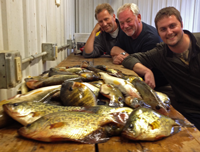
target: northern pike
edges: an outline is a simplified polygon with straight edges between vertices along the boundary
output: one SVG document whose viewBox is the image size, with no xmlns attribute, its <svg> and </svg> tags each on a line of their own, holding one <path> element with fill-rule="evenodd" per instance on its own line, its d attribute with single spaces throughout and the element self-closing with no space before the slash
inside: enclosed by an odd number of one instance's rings
<svg viewBox="0 0 200 152">
<path fill-rule="evenodd" d="M 102 115 L 90 113 L 82 112 L 58 112 L 56 113 L 52 113 L 44 116 L 34 122 L 23 127 L 18 130 L 19 135 L 23 136 L 24 137 L 36 140 L 48 142 L 63 141 L 73 141 L 83 143 L 88 143 L 92 144 L 106 141 L 109 139 L 106 134 L 106 132 L 103 126 L 110 123 L 119 123 L 123 124 L 125 122 L 123 122 L 119 119 L 121 115 L 112 115 L 114 114 L 106 115 Z"/>
</svg>

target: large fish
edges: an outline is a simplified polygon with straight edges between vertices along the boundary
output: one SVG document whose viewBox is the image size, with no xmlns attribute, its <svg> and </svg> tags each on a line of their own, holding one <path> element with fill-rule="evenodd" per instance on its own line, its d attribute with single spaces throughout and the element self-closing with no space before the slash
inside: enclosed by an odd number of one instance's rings
<svg viewBox="0 0 200 152">
<path fill-rule="evenodd" d="M 59 106 L 55 105 L 47 104 L 40 102 L 34 102 L 30 101 L 28 102 L 11 103 L 5 104 L 3 105 L 4 111 L 15 120 L 22 124 L 22 125 L 26 125 L 31 123 L 35 121 L 45 115 L 51 113 L 62 111 L 79 111 L 84 110 L 84 107 L 68 106 L 67 107 L 63 106 Z"/>
<path fill-rule="evenodd" d="M 162 101 L 158 97 L 154 90 L 143 81 L 142 81 L 138 79 L 134 79 L 132 82 L 132 83 L 139 92 L 141 95 L 142 99 L 146 105 L 147 105 L 153 109 L 154 110 L 164 115 L 168 115 L 168 112 Z"/>
<path fill-rule="evenodd" d="M 105 83 L 114 85 L 116 87 L 124 94 L 126 95 L 124 96 L 132 96 L 137 98 L 141 98 L 140 94 L 139 93 L 135 87 L 134 86 L 134 85 L 127 81 L 123 79 L 111 76 L 108 74 L 103 72 L 99 72 L 100 76 L 101 74 L 101 79 L 103 79 Z"/>
<path fill-rule="evenodd" d="M 35 89 L 48 86 L 57 85 L 62 84 L 65 80 L 75 78 L 81 77 L 80 76 L 75 74 L 73 75 L 54 75 L 50 77 L 43 79 L 39 80 L 35 79 L 27 79 L 25 80 L 26 82 L 26 86 L 27 84 L 28 88 L 33 89 Z"/>
<path fill-rule="evenodd" d="M 91 89 L 86 86 L 85 84 L 78 82 L 71 81 L 67 81 L 62 84 L 62 85 L 60 93 L 60 97 L 63 104 L 63 105 L 68 106 L 93 106 L 97 105 L 97 99 L 95 95 L 91 90 Z"/>
<path fill-rule="evenodd" d="M 8 100 L 4 100 L 0 102 L 0 128 L 1 128 L 8 125 L 9 124 L 11 123 L 9 122 L 13 122 L 10 118 L 7 113 L 4 112 L 2 105 L 8 103 L 16 103 L 25 101 L 42 102 L 46 100 L 48 98 L 58 90 L 61 88 L 61 85 L 55 85 L 57 86 L 45 87 L 27 92 L 27 93 L 20 96 L 15 97 Z"/>
<path fill-rule="evenodd" d="M 110 123 L 119 123 L 123 124 L 125 122 L 123 122 L 119 119 L 120 115 L 114 115 L 113 117 L 113 114 L 107 115 L 102 115 L 90 113 L 82 112 L 56 112 L 58 113 L 54 113 L 46 115 L 37 120 L 31 124 L 28 125 L 23 127 L 18 130 L 19 135 L 24 136 L 24 137 L 36 140 L 48 142 L 63 141 L 73 141 L 83 143 L 90 143 L 92 144 L 106 141 L 109 139 L 106 134 L 106 132 L 103 126 Z"/>
<path fill-rule="evenodd" d="M 104 95 L 106 97 L 110 99 L 109 106 L 119 107 L 123 107 L 124 105 L 124 98 L 120 90 L 116 87 L 115 87 L 111 84 L 102 84 L 101 86 L 100 93 Z"/>
<path fill-rule="evenodd" d="M 171 135 L 172 134 L 179 132 L 180 130 L 181 129 L 179 124 L 169 117 L 162 115 L 153 110 L 149 108 L 148 108 L 141 107 L 134 110 L 129 117 L 129 118 L 122 132 L 122 136 L 132 140 L 137 140 L 154 141 Z"/>
</svg>

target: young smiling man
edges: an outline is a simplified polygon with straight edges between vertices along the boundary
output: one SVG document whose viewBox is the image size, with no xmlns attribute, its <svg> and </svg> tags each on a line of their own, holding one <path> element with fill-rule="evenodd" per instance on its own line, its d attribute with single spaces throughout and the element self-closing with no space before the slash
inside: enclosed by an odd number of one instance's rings
<svg viewBox="0 0 200 152">
<path fill-rule="evenodd" d="M 126 67 L 133 70 L 140 75 L 145 77 L 145 82 L 154 89 L 155 85 L 154 76 L 150 68 L 157 68 L 164 74 L 172 88 L 174 92 L 176 98 L 172 102 L 173 107 L 181 113 L 192 123 L 200 130 L 200 66 L 200 33 L 192 33 L 186 30 L 183 30 L 183 26 L 182 19 L 180 13 L 176 8 L 172 7 L 167 7 L 160 10 L 157 14 L 155 18 L 155 24 L 158 32 L 163 41 L 153 49 L 147 52 L 142 53 L 138 53 L 131 55 L 124 59 L 125 60 L 121 63 Z"/>
<path fill-rule="evenodd" d="M 152 49 L 157 46 L 156 45 L 156 44 L 161 42 L 162 41 L 154 27 L 147 24 L 141 21 L 141 15 L 139 9 L 137 5 L 133 3 L 126 3 L 118 9 L 117 14 L 121 29 L 122 29 L 119 34 L 119 37 L 115 45 L 112 49 L 111 51 L 111 55 L 113 59 L 113 63 L 116 64 L 121 64 L 124 59 L 131 54 L 139 52 L 145 52 Z M 161 87 L 167 85 L 168 83 L 164 76 L 163 75 L 157 68 L 152 69 L 152 70 L 155 76 L 156 83 L 157 87 Z"/>
<path fill-rule="evenodd" d="M 98 5 L 95 10 L 95 17 L 98 22 L 91 33 L 85 45 L 83 53 L 83 56 L 88 58 L 93 57 L 98 57 L 106 53 L 106 54 L 110 55 L 110 52 L 112 48 L 116 42 L 118 37 L 118 34 L 121 29 L 120 29 L 118 20 L 116 19 L 115 18 L 114 10 L 112 8 L 108 3 L 104 3 Z M 98 32 L 101 31 L 101 32 L 96 38 L 96 33 Z"/>
</svg>

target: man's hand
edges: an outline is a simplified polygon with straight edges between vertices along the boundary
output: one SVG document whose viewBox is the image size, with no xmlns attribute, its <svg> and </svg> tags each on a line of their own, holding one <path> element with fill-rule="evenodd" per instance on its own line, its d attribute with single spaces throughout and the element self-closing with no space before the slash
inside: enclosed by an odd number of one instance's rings
<svg viewBox="0 0 200 152">
<path fill-rule="evenodd" d="M 117 65 L 121 64 L 124 59 L 128 56 L 128 54 L 122 55 L 121 53 L 115 56 L 113 56 L 113 64 L 117 64 Z"/>
<path fill-rule="evenodd" d="M 144 76 L 145 82 L 146 83 L 153 89 L 156 87 L 155 82 L 154 75 L 152 71 L 151 70 L 140 63 L 136 63 L 133 68 L 133 71 L 137 73 L 138 75 L 143 76 Z"/>
<path fill-rule="evenodd" d="M 150 70 L 145 74 L 144 78 L 146 83 L 153 89 L 156 87 L 155 82 L 154 76 L 151 70 Z"/>
<path fill-rule="evenodd" d="M 99 24 L 100 23 L 97 23 L 94 28 L 93 31 L 95 34 L 100 31 L 104 31 L 103 30 Z"/>
</svg>

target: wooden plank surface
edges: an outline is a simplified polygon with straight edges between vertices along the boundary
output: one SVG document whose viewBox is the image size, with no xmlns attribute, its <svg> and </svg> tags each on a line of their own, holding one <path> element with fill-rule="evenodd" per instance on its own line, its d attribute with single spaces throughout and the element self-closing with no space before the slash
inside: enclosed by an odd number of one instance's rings
<svg viewBox="0 0 200 152">
<path fill-rule="evenodd" d="M 109 141 L 95 145 L 96 144 L 82 144 L 71 142 L 62 142 L 48 143 L 26 139 L 22 137 L 18 136 L 17 130 L 22 126 L 20 124 L 16 124 L 6 128 L 0 129 L 0 147 L 1 151 L 6 152 L 22 152 L 27 151 L 35 152 L 33 151 L 50 152 L 108 152 L 200 152 L 200 132 L 195 128 L 190 128 L 182 127 L 180 132 L 176 134 L 155 142 L 148 142 L 132 141 L 118 137 L 112 137 Z M 132 70 L 124 69 L 122 65 L 112 65 L 112 58 L 104 58 L 86 59 L 81 56 L 70 55 L 58 65 L 59 67 L 64 66 L 69 66 L 80 65 L 82 61 L 86 60 L 94 63 L 94 65 L 105 65 L 109 67 L 121 70 L 123 73 L 135 75 L 135 74 Z M 170 117 L 183 119 L 187 121 L 184 117 L 171 106 L 170 109 L 170 114 L 169 112 Z"/>
</svg>

